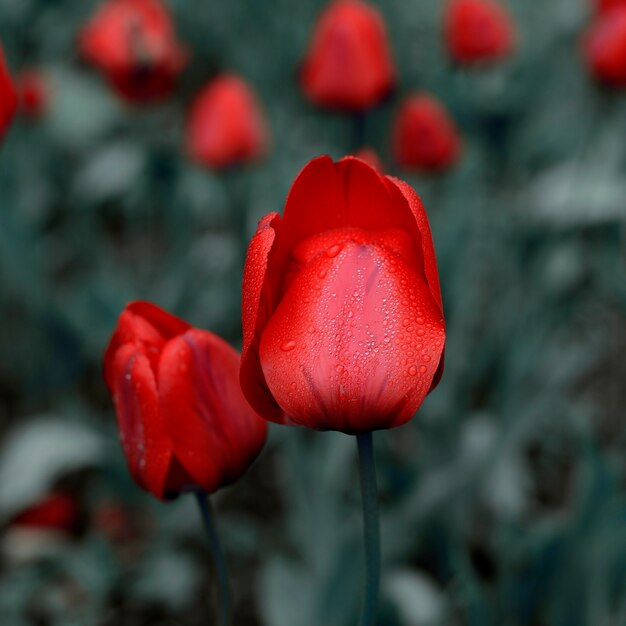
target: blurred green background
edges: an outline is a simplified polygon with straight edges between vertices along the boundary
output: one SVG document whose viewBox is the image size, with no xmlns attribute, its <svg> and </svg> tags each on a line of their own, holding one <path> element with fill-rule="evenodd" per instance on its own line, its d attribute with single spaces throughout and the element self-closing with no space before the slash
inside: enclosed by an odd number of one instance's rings
<svg viewBox="0 0 626 626">
<path fill-rule="evenodd" d="M 382 156 L 387 172 L 407 179 L 423 198 L 431 221 L 439 263 L 448 329 L 446 368 L 442 382 L 408 426 L 375 435 L 382 510 L 384 572 L 381 626 L 614 626 L 626 624 L 626 487 L 624 408 L 626 400 L 626 97 L 593 85 L 579 56 L 579 40 L 591 12 L 586 0 L 507 0 L 521 37 L 517 55 L 501 65 L 467 72 L 448 61 L 441 38 L 440 0 L 387 0 L 376 2 L 387 23 L 399 77 L 397 92 L 367 117 L 366 140 Z M 128 475 L 118 442 L 113 410 L 100 373 L 102 353 L 122 306 L 131 299 L 146 298 L 240 345 L 240 283 L 246 244 L 261 214 L 281 210 L 292 179 L 309 159 L 324 152 L 338 158 L 353 151 L 353 119 L 314 108 L 301 95 L 296 74 L 322 1 L 285 0 L 167 3 L 193 58 L 174 96 L 161 106 L 127 108 L 118 101 L 100 76 L 77 57 L 76 34 L 97 5 L 91 0 L 0 0 L 0 35 L 13 73 L 33 66 L 43 72 L 50 89 L 47 112 L 38 122 L 17 118 L 0 151 L 0 522 L 4 524 L 0 570 L 0 623 L 4 626 L 206 625 L 212 623 L 214 580 L 198 516 L 189 496 L 164 506 L 138 490 Z M 342 626 L 356 623 L 362 578 L 361 532 L 355 442 L 348 436 L 275 426 L 260 460 L 240 482 L 214 498 L 232 575 L 237 626 Z M 185 159 L 182 143 L 185 112 L 192 95 L 222 69 L 239 73 L 256 89 L 271 126 L 272 153 L 257 165 L 220 174 L 204 170 Z M 447 105 L 463 134 L 464 150 L 459 166 L 440 176 L 420 176 L 395 169 L 390 152 L 390 125 L 401 98 L 416 88 L 431 91 Z M 76 533 L 34 558 L 20 556 L 8 522 L 17 511 L 60 485 L 76 496 L 81 512 Z"/>
</svg>

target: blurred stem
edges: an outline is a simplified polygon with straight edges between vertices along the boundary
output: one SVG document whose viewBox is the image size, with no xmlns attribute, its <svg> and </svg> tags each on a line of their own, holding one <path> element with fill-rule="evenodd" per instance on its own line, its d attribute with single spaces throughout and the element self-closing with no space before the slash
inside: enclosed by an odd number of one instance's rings
<svg viewBox="0 0 626 626">
<path fill-rule="evenodd" d="M 199 490 L 195 494 L 201 514 L 204 526 L 207 534 L 216 572 L 218 582 L 220 611 L 220 618 L 219 622 L 220 626 L 232 626 L 231 608 L 227 569 L 218 536 L 211 504 L 207 493 Z"/>
<path fill-rule="evenodd" d="M 360 112 L 353 113 L 353 144 L 352 149 L 354 154 L 356 152 L 365 146 L 366 132 L 367 113 L 364 111 Z"/>
<path fill-rule="evenodd" d="M 359 456 L 359 470 L 362 498 L 366 569 L 365 592 L 361 626 L 373 626 L 376 622 L 376 617 L 380 579 L 380 534 L 376 474 L 373 450 L 373 438 L 372 431 L 357 435 L 357 440 Z"/>
</svg>

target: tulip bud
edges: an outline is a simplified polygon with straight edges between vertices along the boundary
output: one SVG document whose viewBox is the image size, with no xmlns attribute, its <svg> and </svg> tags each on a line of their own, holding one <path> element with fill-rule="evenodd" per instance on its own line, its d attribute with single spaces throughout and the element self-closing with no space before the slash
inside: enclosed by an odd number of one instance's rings
<svg viewBox="0 0 626 626">
<path fill-rule="evenodd" d="M 602 15 L 592 24 L 583 41 L 583 53 L 591 74 L 599 81 L 614 87 L 626 87 L 626 7 L 611 10 Z"/>
<path fill-rule="evenodd" d="M 369 108 L 386 96 L 393 86 L 395 75 L 384 22 L 376 9 L 360 0 L 335 0 L 325 10 L 316 26 L 301 72 L 301 82 L 303 90 L 311 101 L 318 105 L 353 111 L 360 111 Z"/>
<path fill-rule="evenodd" d="M 499 4 L 494 0 L 450 0 L 445 14 L 445 37 L 449 53 L 456 62 L 463 64 L 496 61 L 509 55 L 514 48 L 516 35 L 514 26 L 510 16 L 503 6 Z"/>
<path fill-rule="evenodd" d="M 402 105 L 395 121 L 393 132 L 393 153 L 398 164 L 407 168 L 428 171 L 440 171 L 448 168 L 456 162 L 460 153 L 460 141 L 458 132 L 448 113 L 434 97 L 424 94 L 416 94 L 406 99 Z"/>
<path fill-rule="evenodd" d="M 262 219 L 248 249 L 243 282 L 243 320 L 244 342 L 241 370 L 241 386 L 252 407 L 266 419 L 318 429 L 337 430 L 352 434 L 398 426 L 408 421 L 441 377 L 445 330 L 436 260 L 426 213 L 417 195 L 406 183 L 380 175 L 364 162 L 349 156 L 335 164 L 326 156 L 309 162 L 290 189 L 282 220 L 275 212 Z"/>
<path fill-rule="evenodd" d="M 31 118 L 36 118 L 41 116 L 45 110 L 47 103 L 47 90 L 45 81 L 42 75 L 38 71 L 31 70 L 24 72 L 18 76 L 17 83 L 17 87 L 19 95 L 20 109 L 25 116 Z"/>
<path fill-rule="evenodd" d="M 122 444 L 131 473 L 138 484 L 159 498 L 172 497 L 184 491 L 203 490 L 210 493 L 238 478 L 254 460 L 263 446 L 266 434 L 266 424 L 252 410 L 242 395 L 238 380 L 239 355 L 230 345 L 212 333 L 192 327 L 182 320 L 147 302 L 133 302 L 124 309 L 106 352 L 104 362 L 105 379 L 114 401 Z"/>
<path fill-rule="evenodd" d="M 177 42 L 171 18 L 164 6 L 157 0 L 105 0 L 89 23 L 82 30 L 79 40 L 79 47 L 84 58 L 99 69 L 122 98 L 132 103 L 144 103 L 156 101 L 168 96 L 173 89 L 177 77 L 187 62 L 187 51 Z"/>
<path fill-rule="evenodd" d="M 223 75 L 210 82 L 195 98 L 187 119 L 186 136 L 187 151 L 192 158 L 202 165 L 214 168 L 222 168 L 254 160 L 262 156 L 268 149 L 268 133 L 265 120 L 256 98 L 250 87 L 240 78 L 230 75 Z"/>
<path fill-rule="evenodd" d="M 1 45 L 0 46 L 0 140 L 3 137 L 14 115 L 17 105 L 17 93 L 8 70 Z"/>
</svg>

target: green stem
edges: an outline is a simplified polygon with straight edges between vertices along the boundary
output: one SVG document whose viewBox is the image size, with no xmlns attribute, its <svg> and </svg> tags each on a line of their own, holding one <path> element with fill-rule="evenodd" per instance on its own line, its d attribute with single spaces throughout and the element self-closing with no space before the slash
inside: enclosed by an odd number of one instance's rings
<svg viewBox="0 0 626 626">
<path fill-rule="evenodd" d="M 372 431 L 357 435 L 359 458 L 359 470 L 362 498 L 366 569 L 365 594 L 362 617 L 362 626 L 375 626 L 380 582 L 380 536 L 377 489 L 375 464 L 374 460 Z"/>
<path fill-rule="evenodd" d="M 227 569 L 218 536 L 211 504 L 207 493 L 198 490 L 195 494 L 209 542 L 217 577 L 221 607 L 220 612 L 220 626 L 232 626 L 230 598 Z"/>
</svg>

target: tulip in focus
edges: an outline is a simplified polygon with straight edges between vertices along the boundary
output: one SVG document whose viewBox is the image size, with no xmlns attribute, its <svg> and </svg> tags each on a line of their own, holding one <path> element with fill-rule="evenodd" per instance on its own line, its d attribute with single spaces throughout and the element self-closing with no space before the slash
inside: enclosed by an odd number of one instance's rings
<svg viewBox="0 0 626 626">
<path fill-rule="evenodd" d="M 203 491 L 210 493 L 240 477 L 260 452 L 266 436 L 266 423 L 254 413 L 242 395 L 238 380 L 239 355 L 229 344 L 210 332 L 192 327 L 184 321 L 147 302 L 133 302 L 123 310 L 105 355 L 104 364 L 105 379 L 114 401 L 122 444 L 132 476 L 141 487 L 162 499 L 187 491 Z"/>
<path fill-rule="evenodd" d="M 410 186 L 394 178 L 382 176 L 362 161 L 350 156 L 336 163 L 326 156 L 312 160 L 297 177 L 288 196 L 283 217 L 273 212 L 262 219 L 248 250 L 243 281 L 243 320 L 244 342 L 240 380 L 247 399 L 260 415 L 271 421 L 356 434 L 398 426 L 408 421 L 439 380 L 442 372 L 445 330 L 437 266 L 427 215 L 419 198 Z"/>
<path fill-rule="evenodd" d="M 44 113 L 47 103 L 47 87 L 44 77 L 38 72 L 34 70 L 29 70 L 20 74 L 17 79 L 17 86 L 19 97 L 20 110 L 27 118 L 38 118 Z"/>
<path fill-rule="evenodd" d="M 269 142 L 266 122 L 256 97 L 249 85 L 237 76 L 229 75 L 222 75 L 211 81 L 196 97 L 192 105 L 187 119 L 186 134 L 187 151 L 194 160 L 203 165 L 214 168 L 223 168 L 243 163 L 257 159 L 267 152 Z"/>
<path fill-rule="evenodd" d="M 171 17 L 159 0 L 105 0 L 89 23 L 82 30 L 79 40 L 80 50 L 85 59 L 94 65 L 102 72 L 119 95 L 129 102 L 146 103 L 160 100 L 168 96 L 174 88 L 176 79 L 186 64 L 188 54 L 176 38 Z"/>
<path fill-rule="evenodd" d="M 588 31 L 583 43 L 583 52 L 588 66 L 591 73 L 598 81 L 614 87 L 626 87 L 626 6 L 622 8 L 616 8 L 597 18 Z"/>
<path fill-rule="evenodd" d="M 438 171 L 447 169 L 457 161 L 460 153 L 460 140 L 458 131 L 446 110 L 434 97 L 424 94 L 415 94 L 404 101 L 396 118 L 393 131 L 393 151 L 396 161 L 402 166 L 424 171 Z"/>
<path fill-rule="evenodd" d="M 7 130 L 16 110 L 18 102 L 17 93 L 9 72 L 1 45 L 0 46 L 0 138 L 1 140 Z"/>
<path fill-rule="evenodd" d="M 497 61 L 509 55 L 513 50 L 516 38 L 514 25 L 509 14 L 502 5 L 494 0 L 450 0 L 446 10 L 445 19 L 445 38 L 450 54 L 455 61 L 461 64 L 468 64 Z"/>
<path fill-rule="evenodd" d="M 301 75 L 301 83 L 304 91 L 310 100 L 318 105 L 351 111 L 361 111 L 371 107 L 386 96 L 393 86 L 395 75 L 384 22 L 377 9 L 359 0 L 334 0 L 325 10 L 315 28 L 310 45 L 303 64 Z"/>
</svg>

